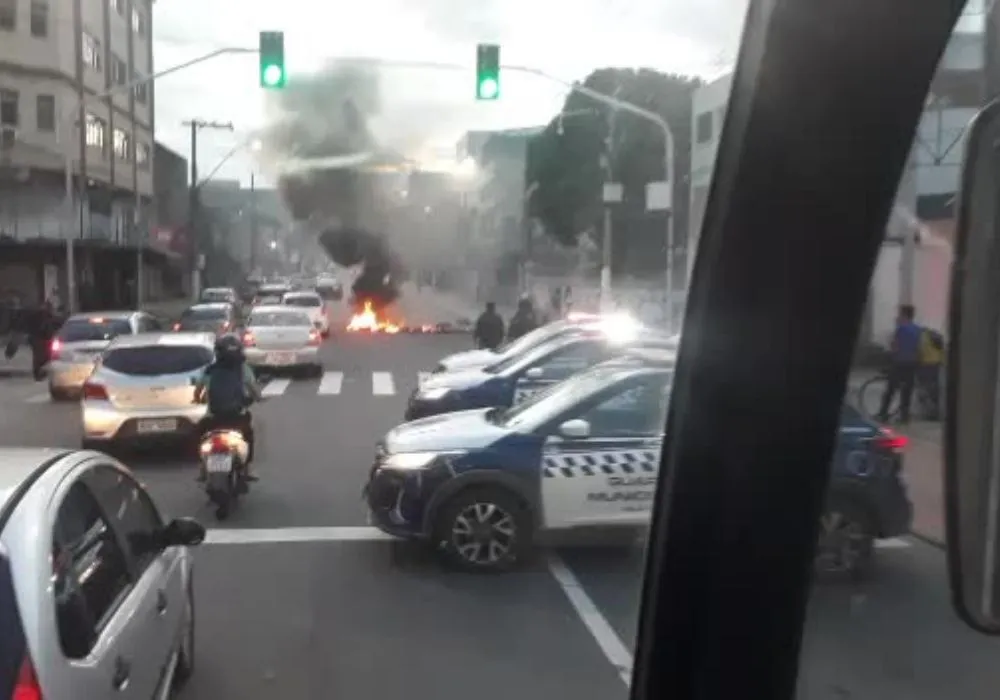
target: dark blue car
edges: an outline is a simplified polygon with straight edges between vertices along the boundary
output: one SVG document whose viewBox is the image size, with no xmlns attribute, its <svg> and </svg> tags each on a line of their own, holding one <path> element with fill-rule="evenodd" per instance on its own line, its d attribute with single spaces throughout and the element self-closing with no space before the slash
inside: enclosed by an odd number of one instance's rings
<svg viewBox="0 0 1000 700">
<path fill-rule="evenodd" d="M 587 534 L 610 530 L 630 535 L 646 527 L 658 477 L 663 426 L 672 375 L 669 365 L 616 360 L 593 367 L 511 408 L 482 408 L 433 416 L 395 427 L 379 442 L 365 493 L 372 521 L 383 530 L 397 536 L 428 541 L 459 566 L 475 570 L 504 570 L 520 562 L 540 539 L 560 533 Z M 817 569 L 858 576 L 868 571 L 876 539 L 901 536 L 910 530 L 911 506 L 900 477 L 904 439 L 865 419 L 852 408 L 845 406 L 831 473 L 828 506 L 821 522 Z"/>
</svg>

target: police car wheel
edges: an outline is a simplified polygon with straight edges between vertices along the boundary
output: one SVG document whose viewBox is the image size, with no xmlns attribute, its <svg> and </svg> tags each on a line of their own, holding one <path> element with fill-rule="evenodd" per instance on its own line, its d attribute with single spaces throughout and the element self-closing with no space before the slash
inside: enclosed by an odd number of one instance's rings
<svg viewBox="0 0 1000 700">
<path fill-rule="evenodd" d="M 500 487 L 470 488 L 461 492 L 441 507 L 435 529 L 437 541 L 441 544 L 443 553 L 450 563 L 464 570 L 478 572 L 498 572 L 511 569 L 522 561 L 530 549 L 530 518 L 524 506 L 516 496 Z"/>
</svg>

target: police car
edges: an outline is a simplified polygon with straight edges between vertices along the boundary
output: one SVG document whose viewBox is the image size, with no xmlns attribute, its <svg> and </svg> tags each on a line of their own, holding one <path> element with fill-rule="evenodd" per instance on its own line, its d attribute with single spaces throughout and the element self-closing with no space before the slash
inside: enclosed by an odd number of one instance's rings
<svg viewBox="0 0 1000 700">
<path fill-rule="evenodd" d="M 611 531 L 631 535 L 647 526 L 655 490 L 672 367 L 669 359 L 658 363 L 626 355 L 579 373 L 513 408 L 479 409 L 440 415 L 400 425 L 389 432 L 376 446 L 376 455 L 365 490 L 371 521 L 385 532 L 403 538 L 426 541 L 463 569 L 502 572 L 527 557 L 536 543 L 570 532 L 577 537 Z M 913 511 L 901 479 L 902 452 L 907 440 L 867 420 L 852 407 L 844 405 L 833 461 L 826 510 L 821 520 L 816 563 L 817 574 L 859 578 L 870 572 L 875 539 L 896 537 L 908 533 Z"/>
<path fill-rule="evenodd" d="M 623 327 L 629 330 L 638 323 L 627 317 L 615 317 L 605 320 L 598 316 L 587 314 L 573 316 L 543 325 L 495 350 L 485 349 L 474 349 L 451 354 L 441 359 L 432 372 L 437 373 L 451 372 L 484 367 L 512 357 L 518 356 L 554 338 L 580 332 L 598 332 L 602 330 L 612 333 Z"/>
<path fill-rule="evenodd" d="M 676 348 L 676 341 L 671 337 L 636 325 L 623 328 L 619 333 L 573 334 L 555 337 L 522 354 L 503 358 L 485 367 L 432 375 L 411 394 L 405 413 L 407 421 L 447 412 L 487 407 L 516 405 L 534 394 L 587 368 L 634 348 L 645 348 L 669 350 Z"/>
</svg>

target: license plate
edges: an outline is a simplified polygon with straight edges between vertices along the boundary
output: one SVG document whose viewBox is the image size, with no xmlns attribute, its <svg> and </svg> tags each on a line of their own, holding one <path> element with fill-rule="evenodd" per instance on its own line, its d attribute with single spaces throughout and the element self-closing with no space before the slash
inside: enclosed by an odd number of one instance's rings
<svg viewBox="0 0 1000 700">
<path fill-rule="evenodd" d="M 268 353 L 266 360 L 269 365 L 285 365 L 294 363 L 296 357 L 294 353 Z"/>
<path fill-rule="evenodd" d="M 232 462 L 232 457 L 227 454 L 216 455 L 214 454 L 208 456 L 207 463 L 207 471 L 210 473 L 230 473 Z"/>
<path fill-rule="evenodd" d="M 149 419 L 138 421 L 136 427 L 137 432 L 141 434 L 173 432 L 177 430 L 177 423 L 176 419 Z"/>
</svg>

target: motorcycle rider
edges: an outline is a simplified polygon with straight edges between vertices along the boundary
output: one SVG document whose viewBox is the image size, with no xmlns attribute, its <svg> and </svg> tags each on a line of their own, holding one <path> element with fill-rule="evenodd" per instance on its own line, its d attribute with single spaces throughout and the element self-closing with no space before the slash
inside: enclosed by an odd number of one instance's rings
<svg viewBox="0 0 1000 700">
<path fill-rule="evenodd" d="M 253 459 L 255 445 L 254 434 L 249 406 L 261 398 L 261 391 L 251 368 L 246 364 L 243 346 L 239 338 L 231 333 L 217 338 L 214 346 L 215 361 L 207 367 L 196 384 L 194 401 L 200 403 L 207 400 L 208 411 L 199 428 L 201 436 L 213 429 L 229 428 L 241 432 L 248 445 L 247 462 L 244 466 L 247 481 L 256 481 L 258 477 L 252 473 L 250 465 Z M 203 482 L 206 477 L 203 464 L 198 480 Z"/>
</svg>

